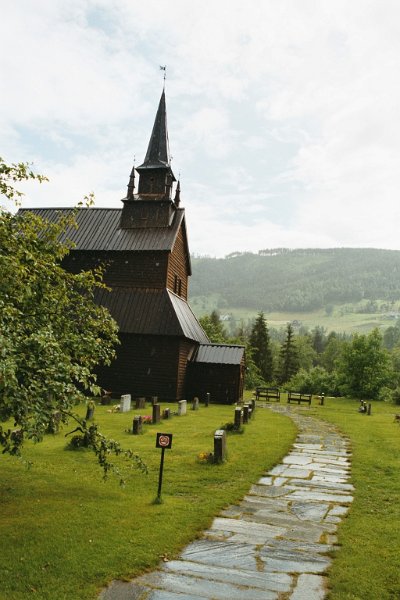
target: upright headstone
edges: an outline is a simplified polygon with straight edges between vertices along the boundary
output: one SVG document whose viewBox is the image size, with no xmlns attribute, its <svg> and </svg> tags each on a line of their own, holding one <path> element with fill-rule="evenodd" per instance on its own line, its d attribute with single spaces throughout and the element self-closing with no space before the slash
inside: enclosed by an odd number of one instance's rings
<svg viewBox="0 0 400 600">
<path fill-rule="evenodd" d="M 169 419 L 170 417 L 170 408 L 165 408 L 163 411 L 163 419 Z"/>
<path fill-rule="evenodd" d="M 249 419 L 249 407 L 247 404 L 243 406 L 243 424 L 248 423 Z"/>
<path fill-rule="evenodd" d="M 140 409 L 145 408 L 146 404 L 146 398 L 144 397 L 140 397 L 136 398 L 136 403 L 135 405 L 136 409 Z"/>
<path fill-rule="evenodd" d="M 186 415 L 187 409 L 187 400 L 181 400 L 179 401 L 178 402 L 178 415 L 181 416 Z"/>
<path fill-rule="evenodd" d="M 368 403 L 367 414 L 367 415 L 371 415 L 371 411 L 372 407 L 371 403 Z"/>
<path fill-rule="evenodd" d="M 152 424 L 159 423 L 161 419 L 160 414 L 160 405 L 158 404 L 154 404 L 152 410 Z"/>
<path fill-rule="evenodd" d="M 234 419 L 234 425 L 236 429 L 240 429 L 243 423 L 243 413 L 241 408 L 240 407 L 236 407 L 238 408 L 235 408 Z"/>
<path fill-rule="evenodd" d="M 194 397 L 192 403 L 192 410 L 198 410 L 199 408 L 199 399 L 198 397 Z"/>
<path fill-rule="evenodd" d="M 210 403 L 210 393 L 208 392 L 206 393 L 205 402 L 205 406 L 208 407 Z"/>
<path fill-rule="evenodd" d="M 95 405 L 93 401 L 89 401 L 87 408 L 86 415 L 86 420 L 91 420 L 95 417 L 94 416 Z"/>
<path fill-rule="evenodd" d="M 142 418 L 140 415 L 136 415 L 133 420 L 133 424 L 132 433 L 135 435 L 142 433 Z"/>
<path fill-rule="evenodd" d="M 123 412 L 128 412 L 131 408 L 131 395 L 129 394 L 124 394 L 126 395 L 121 395 L 120 406 L 120 412 L 125 413 Z"/>
<path fill-rule="evenodd" d="M 227 451 L 226 448 L 226 434 L 225 430 L 216 430 L 214 436 L 214 462 L 218 463 L 223 462 L 226 458 Z"/>
<path fill-rule="evenodd" d="M 250 403 L 252 410 L 253 414 L 254 414 L 256 407 L 256 402 L 255 398 L 252 398 L 250 402 Z"/>
</svg>

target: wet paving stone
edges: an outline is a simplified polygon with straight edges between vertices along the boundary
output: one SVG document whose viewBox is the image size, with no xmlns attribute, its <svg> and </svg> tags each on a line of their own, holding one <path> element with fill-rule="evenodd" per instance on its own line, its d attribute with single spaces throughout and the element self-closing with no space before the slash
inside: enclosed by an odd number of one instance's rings
<svg viewBox="0 0 400 600">
<path fill-rule="evenodd" d="M 178 559 L 162 563 L 157 570 L 141 576 L 130 582 L 113 581 L 99 596 L 99 600 L 280 600 L 322 600 L 326 597 L 327 579 L 324 575 L 331 563 L 330 552 L 337 547 L 336 526 L 347 514 L 353 498 L 353 486 L 349 483 L 351 460 L 347 440 L 338 434 L 333 426 L 305 415 L 295 408 L 271 405 L 270 409 L 289 415 L 297 425 L 299 432 L 292 450 L 283 461 L 261 477 L 239 504 L 227 507 L 215 519 L 202 538 L 191 543 L 182 551 Z"/>
</svg>

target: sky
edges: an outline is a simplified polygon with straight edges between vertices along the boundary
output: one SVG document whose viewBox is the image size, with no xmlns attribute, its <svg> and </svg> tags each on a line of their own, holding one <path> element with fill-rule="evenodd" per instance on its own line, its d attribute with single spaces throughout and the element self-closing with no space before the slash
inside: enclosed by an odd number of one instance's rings
<svg viewBox="0 0 400 600">
<path fill-rule="evenodd" d="M 400 249 L 400 204 L 399 199 L 400 149 L 400 2 L 394 0 L 171 0 L 1 0 L 0 37 L 0 155 L 8 162 L 32 161 L 34 169 L 50 178 L 48 183 L 22 185 L 24 207 L 72 206 L 94 191 L 97 207 L 121 207 L 133 162 L 143 163 L 163 85 L 162 65 L 167 65 L 166 94 L 169 136 L 173 171 L 181 180 L 181 206 L 185 207 L 190 251 L 196 255 L 222 257 L 230 253 L 281 247 L 367 247 Z"/>
</svg>

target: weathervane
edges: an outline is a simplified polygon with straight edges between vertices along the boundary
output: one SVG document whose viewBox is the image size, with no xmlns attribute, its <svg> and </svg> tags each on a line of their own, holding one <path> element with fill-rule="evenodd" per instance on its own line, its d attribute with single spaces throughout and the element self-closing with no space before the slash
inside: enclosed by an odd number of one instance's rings
<svg viewBox="0 0 400 600">
<path fill-rule="evenodd" d="M 165 88 L 166 74 L 166 70 L 167 66 L 165 64 L 164 66 L 160 65 L 160 70 L 164 71 L 163 79 L 164 81 L 164 86 Z"/>
</svg>

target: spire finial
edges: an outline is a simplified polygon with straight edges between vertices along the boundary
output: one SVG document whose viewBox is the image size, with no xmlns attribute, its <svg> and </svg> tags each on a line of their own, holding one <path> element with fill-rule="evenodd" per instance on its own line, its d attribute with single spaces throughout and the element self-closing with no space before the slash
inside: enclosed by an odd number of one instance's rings
<svg viewBox="0 0 400 600">
<path fill-rule="evenodd" d="M 180 201 L 180 190 L 181 192 L 180 183 L 180 174 L 179 172 L 179 176 L 176 189 L 174 201 L 176 207 L 179 207 Z"/>
<path fill-rule="evenodd" d="M 127 187 L 128 189 L 127 194 L 127 198 L 133 198 L 135 187 L 135 165 L 136 159 L 135 154 L 133 160 L 133 165 L 130 176 L 129 182 Z"/>
<path fill-rule="evenodd" d="M 160 65 L 160 70 L 164 71 L 163 78 L 163 89 L 165 90 L 166 73 L 166 69 L 167 67 L 165 64 L 164 66 Z"/>
</svg>

